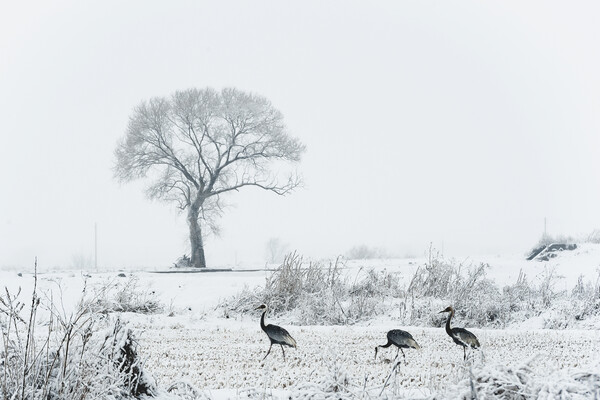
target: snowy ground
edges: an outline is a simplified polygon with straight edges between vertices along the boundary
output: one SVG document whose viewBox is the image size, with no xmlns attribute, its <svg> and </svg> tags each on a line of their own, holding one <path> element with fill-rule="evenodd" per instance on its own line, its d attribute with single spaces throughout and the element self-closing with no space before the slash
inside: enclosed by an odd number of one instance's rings
<svg viewBox="0 0 600 400">
<path fill-rule="evenodd" d="M 490 364 L 517 366 L 535 356 L 534 369 L 541 375 L 578 369 L 596 371 L 600 369 L 600 333 L 598 329 L 576 330 L 539 330 L 536 322 L 521 324 L 519 328 L 503 330 L 479 329 L 469 326 L 482 343 L 482 350 L 474 353 L 470 363 L 464 363 L 462 349 L 455 345 L 442 329 L 398 326 L 394 321 L 378 319 L 358 326 L 335 326 L 331 327 L 297 326 L 267 317 L 268 322 L 284 325 L 298 342 L 298 349 L 287 349 L 285 363 L 280 348 L 274 348 L 266 361 L 260 362 L 269 347 L 267 336 L 259 329 L 259 312 L 252 316 L 226 318 L 216 304 L 246 287 L 252 288 L 263 283 L 270 272 L 262 270 L 234 270 L 229 272 L 160 274 L 153 271 L 125 271 L 126 277 L 119 277 L 117 271 L 94 273 L 75 271 L 41 273 L 38 277 L 39 291 L 61 299 L 66 314 L 74 307 L 85 286 L 88 291 L 96 285 L 108 282 L 120 282 L 134 276 L 138 279 L 136 285 L 155 292 L 165 307 L 165 313 L 154 315 L 125 314 L 121 317 L 138 331 L 140 354 L 145 357 L 147 370 L 165 387 L 176 381 L 186 381 L 203 390 L 208 397 L 217 398 L 244 396 L 252 390 L 284 396 L 304 383 L 314 382 L 333 369 L 341 367 L 356 386 L 380 387 L 389 375 L 396 350 L 382 349 L 374 361 L 374 346 L 385 343 L 386 330 L 397 328 L 408 330 L 422 347 L 421 351 L 407 350 L 407 364 L 402 364 L 393 384 L 410 397 L 425 397 L 455 384 L 465 376 L 470 365 L 478 366 Z M 565 252 L 555 259 L 544 263 L 525 261 L 522 255 L 507 257 L 498 256 L 459 260 L 466 264 L 486 262 L 492 266 L 487 275 L 501 284 L 513 284 L 522 269 L 531 280 L 553 267 L 562 277 L 559 284 L 572 289 L 580 275 L 591 281 L 595 280 L 600 263 L 600 245 L 584 245 L 572 252 Z M 424 259 L 347 261 L 345 273 L 355 276 L 368 268 L 383 269 L 400 274 L 401 279 L 408 279 Z M 26 271 L 19 277 L 15 271 L 0 271 L 0 282 L 13 293 L 20 287 L 25 295 L 31 293 L 33 282 L 32 274 Z"/>
<path fill-rule="evenodd" d="M 410 331 L 421 346 L 422 351 L 406 350 L 407 364 L 401 366 L 397 384 L 401 389 L 411 389 L 410 393 L 426 396 L 433 390 L 442 390 L 449 384 L 457 383 L 470 363 L 463 362 L 463 351 L 451 341 L 442 328 L 398 327 L 392 323 L 378 326 L 355 326 L 315 327 L 291 326 L 287 328 L 298 342 L 298 349 L 286 349 L 285 363 L 280 348 L 274 347 L 266 361 L 261 362 L 269 346 L 268 339 L 260 329 L 257 316 L 254 320 L 193 320 L 182 318 L 158 321 L 153 317 L 138 318 L 135 324 L 145 332 L 141 339 L 141 351 L 148 357 L 147 366 L 164 385 L 183 379 L 190 382 L 215 396 L 223 389 L 285 389 L 302 382 L 309 382 L 324 374 L 336 363 L 344 368 L 353 381 L 371 386 L 383 385 L 393 365 L 391 361 L 396 355 L 396 349 L 380 349 L 377 359 L 374 359 L 374 346 L 386 343 L 385 332 L 393 328 L 402 328 Z M 578 331 L 520 330 L 484 330 L 472 329 L 483 345 L 481 350 L 473 353 L 473 364 L 498 363 L 509 365 L 517 365 L 538 354 L 535 364 L 540 371 L 581 368 L 586 369 L 598 368 L 600 356 L 600 332 L 593 330 Z"/>
<path fill-rule="evenodd" d="M 262 266 L 262 270 L 257 270 L 261 266 L 238 267 L 232 271 L 209 273 L 185 273 L 161 274 L 156 271 L 81 271 L 77 270 L 59 271 L 45 271 L 43 265 L 39 266 L 38 285 L 45 289 L 51 289 L 56 293 L 62 292 L 66 305 L 74 304 L 79 298 L 85 282 L 90 287 L 101 282 L 117 282 L 125 279 L 117 277 L 118 272 L 139 277 L 140 285 L 156 290 L 163 302 L 177 309 L 190 309 L 202 313 L 208 312 L 222 300 L 237 293 L 246 286 L 251 288 L 264 284 L 265 278 L 276 265 Z M 572 289 L 576 283 L 579 276 L 584 276 L 587 280 L 596 281 L 600 267 L 600 245 L 582 244 L 577 250 L 561 252 L 560 256 L 547 262 L 526 261 L 523 254 L 515 254 L 504 256 L 469 257 L 457 258 L 456 261 L 466 266 L 475 265 L 482 262 L 491 265 L 486 277 L 496 281 L 499 285 L 514 284 L 522 270 L 530 280 L 535 280 L 547 270 L 555 270 L 560 277 L 558 289 Z M 380 260 L 351 260 L 345 262 L 346 273 L 353 278 L 369 269 L 382 270 L 397 273 L 402 281 L 407 282 L 419 266 L 427 262 L 425 257 L 420 258 Z M 0 283 L 14 293 L 20 286 L 24 293 L 31 293 L 33 282 L 32 275 L 33 267 L 23 271 L 11 270 L 0 271 Z"/>
</svg>

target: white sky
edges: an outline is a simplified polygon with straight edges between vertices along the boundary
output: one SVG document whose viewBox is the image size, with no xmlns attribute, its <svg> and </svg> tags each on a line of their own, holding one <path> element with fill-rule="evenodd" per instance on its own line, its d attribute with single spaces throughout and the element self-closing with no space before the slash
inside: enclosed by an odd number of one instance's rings
<svg viewBox="0 0 600 400">
<path fill-rule="evenodd" d="M 35 255 L 44 266 L 69 266 L 77 256 L 91 257 L 94 249 L 94 223 L 98 224 L 98 261 L 101 267 L 166 266 L 188 250 L 187 225 L 172 205 L 146 200 L 141 183 L 121 186 L 112 178 L 113 149 L 125 130 L 132 108 L 145 99 L 192 87 L 233 87 L 262 94 L 284 113 L 290 132 L 301 139 L 309 148 L 300 166 L 306 187 L 286 198 L 251 189 L 230 196 L 232 206 L 222 221 L 222 235 L 206 242 L 209 267 L 264 260 L 266 240 L 276 236 L 310 257 L 332 257 L 358 244 L 382 247 L 399 256 L 422 254 L 430 242 L 452 255 L 526 251 L 540 236 L 546 216 L 549 233 L 578 235 L 600 227 L 600 2 L 511 1 L 485 2 L 378 1 L 374 2 L 188 1 L 81 1 L 21 2 L 0 0 L 0 266 L 32 266 Z"/>
</svg>

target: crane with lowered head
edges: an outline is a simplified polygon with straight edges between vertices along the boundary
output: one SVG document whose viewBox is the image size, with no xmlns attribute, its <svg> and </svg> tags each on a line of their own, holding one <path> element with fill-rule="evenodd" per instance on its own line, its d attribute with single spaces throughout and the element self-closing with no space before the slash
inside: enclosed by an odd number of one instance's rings
<svg viewBox="0 0 600 400">
<path fill-rule="evenodd" d="M 402 351 L 405 362 L 406 360 L 405 354 L 402 348 L 413 348 L 419 350 L 421 349 L 410 333 L 399 329 L 395 329 L 387 332 L 387 338 L 388 342 L 383 345 L 379 345 L 375 347 L 375 358 L 376 360 L 378 349 L 379 347 L 384 348 L 391 347 L 389 346 L 394 345 L 398 348 L 396 358 L 398 357 L 398 352 Z"/>
</svg>

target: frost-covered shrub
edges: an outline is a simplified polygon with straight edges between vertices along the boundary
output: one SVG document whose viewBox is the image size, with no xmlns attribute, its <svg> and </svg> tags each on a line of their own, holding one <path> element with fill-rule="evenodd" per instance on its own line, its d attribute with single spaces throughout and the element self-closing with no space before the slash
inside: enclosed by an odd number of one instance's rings
<svg viewBox="0 0 600 400">
<path fill-rule="evenodd" d="M 545 328 L 562 329 L 572 326 L 575 321 L 600 314 L 600 275 L 595 284 L 584 283 L 582 278 L 575 289 L 570 293 L 556 289 L 561 278 L 553 268 L 546 268 L 531 281 L 522 270 L 516 282 L 501 288 L 494 282 L 485 277 L 489 265 L 467 266 L 442 259 L 431 251 L 429 261 L 415 272 L 406 291 L 405 300 L 402 305 L 401 318 L 408 323 L 432 326 L 441 326 L 446 317 L 436 314 L 448 305 L 453 305 L 456 311 L 456 318 L 465 324 L 482 327 L 491 326 L 502 327 L 515 322 L 521 322 L 533 317 L 542 316 Z"/>
<path fill-rule="evenodd" d="M 363 260 L 372 259 L 383 258 L 387 257 L 387 253 L 384 249 L 371 247 L 364 245 L 358 245 L 353 247 L 346 252 L 346 258 L 350 260 Z"/>
<path fill-rule="evenodd" d="M 557 283 L 562 277 L 556 274 L 554 269 L 545 269 L 534 281 L 529 282 L 522 270 L 516 283 L 504 287 L 502 300 L 508 312 L 509 322 L 520 322 L 535 316 L 540 316 L 543 321 L 543 327 L 549 329 L 565 329 L 571 327 L 577 322 L 593 316 L 600 316 L 600 271 L 595 283 L 584 281 L 583 276 L 579 277 L 577 285 L 570 291 L 556 290 Z"/>
<path fill-rule="evenodd" d="M 405 307 L 410 311 L 407 316 L 409 323 L 421 323 L 432 326 L 439 326 L 446 318 L 436 314 L 449 305 L 453 305 L 456 310 L 457 316 L 463 320 L 480 326 L 497 325 L 502 325 L 506 318 L 506 310 L 503 303 L 501 293 L 497 286 L 485 277 L 489 264 L 481 264 L 477 266 L 464 266 L 442 258 L 430 251 L 429 261 L 423 266 L 419 267 L 413 276 L 406 292 Z"/>
<path fill-rule="evenodd" d="M 534 317 L 541 317 L 546 328 L 563 329 L 589 317 L 600 316 L 600 272 L 595 282 L 584 282 L 582 277 L 576 287 L 571 291 L 558 290 L 561 277 L 551 268 L 547 268 L 530 280 L 522 270 L 515 283 L 501 287 L 486 277 L 489 264 L 467 265 L 444 259 L 431 250 L 429 260 L 417 269 L 406 286 L 401 285 L 398 273 L 361 268 L 354 277 L 343 274 L 343 264 L 339 259 L 334 262 L 305 262 L 296 252 L 287 256 L 283 264 L 267 277 L 265 286 L 246 290 L 220 304 L 226 317 L 231 313 L 249 313 L 262 303 L 269 305 L 273 314 L 288 315 L 291 322 L 303 324 L 351 324 L 383 314 L 398 316 L 401 323 L 405 324 L 437 327 L 442 326 L 446 318 L 440 311 L 450 305 L 454 306 L 458 322 L 473 327 L 503 327 L 513 323 L 519 323 Z"/>
<path fill-rule="evenodd" d="M 177 398 L 187 400 L 208 399 L 212 398 L 203 393 L 203 391 L 191 383 L 186 381 L 177 381 L 169 386 L 167 392 L 177 396 Z M 248 394 L 247 398 L 252 398 L 252 396 Z M 265 398 L 265 395 L 260 398 Z"/>
<path fill-rule="evenodd" d="M 95 293 L 93 300 L 86 306 L 96 312 L 102 313 L 119 312 L 129 312 L 145 314 L 152 314 L 162 312 L 165 306 L 159 301 L 156 292 L 140 284 L 137 276 L 131 276 L 126 282 L 114 281 L 107 282 L 94 289 Z"/>
<path fill-rule="evenodd" d="M 445 260 L 438 255 L 434 255 L 430 252 L 429 261 L 424 265 L 418 268 L 411 280 L 407 292 L 408 295 L 414 297 L 424 297 L 447 298 L 453 302 L 466 302 L 476 289 L 488 289 L 492 286 L 490 282 L 484 282 L 484 278 L 489 265 L 483 263 L 478 266 L 468 266 L 466 267 L 461 264 L 456 264 L 451 260 Z"/>
<path fill-rule="evenodd" d="M 588 235 L 585 241 L 588 243 L 600 244 L 600 229 L 597 229 Z"/>
<path fill-rule="evenodd" d="M 330 263 L 326 266 L 318 262 L 304 262 L 303 258 L 295 252 L 286 256 L 282 265 L 273 272 L 266 280 L 262 298 L 274 309 L 281 311 L 288 311 L 296 308 L 307 301 L 309 297 L 313 299 L 329 297 L 341 297 L 344 290 L 345 283 L 342 278 L 340 269 L 341 263 L 339 259 Z"/>
<path fill-rule="evenodd" d="M 563 277 L 556 275 L 556 271 L 555 268 L 548 268 L 546 267 L 539 277 L 538 296 L 541 300 L 544 307 L 548 307 L 552 304 L 553 300 L 557 298 L 561 293 L 557 292 L 555 288 L 558 280 Z"/>
<path fill-rule="evenodd" d="M 503 399 L 507 400 L 528 399 L 578 399 L 597 398 L 600 394 L 600 374 L 592 371 L 573 370 L 535 371 L 535 357 L 517 366 L 508 366 L 501 364 L 480 365 L 472 368 L 459 383 L 448 388 L 441 393 L 432 396 L 433 399 Z"/>
<path fill-rule="evenodd" d="M 294 387 L 293 394 L 293 399 L 348 399 L 357 398 L 357 393 L 354 392 L 355 389 L 351 383 L 350 378 L 344 366 L 339 363 L 334 361 L 328 366 L 327 370 L 322 373 L 317 375 L 317 379 L 313 382 L 304 382 L 299 384 Z"/>
<path fill-rule="evenodd" d="M 319 262 L 304 262 L 303 258 L 296 253 L 291 253 L 286 256 L 283 263 L 266 278 L 265 285 L 251 290 L 247 287 L 239 294 L 219 305 L 228 316 L 230 312 L 250 313 L 261 303 L 267 304 L 275 315 L 293 312 L 298 323 L 309 324 L 344 323 L 345 318 L 341 304 L 347 294 L 347 284 L 341 275 L 341 263 L 339 259 L 326 265 Z"/>
<path fill-rule="evenodd" d="M 425 298 L 412 298 L 408 300 L 408 302 L 401 304 L 401 321 L 408 325 L 428 326 L 435 327 L 441 327 L 444 323 L 447 316 L 439 313 L 448 306 L 448 301 L 431 297 Z"/>
<path fill-rule="evenodd" d="M 1 335 L 0 362 L 0 392 L 2 398 L 23 400 L 28 399 L 126 399 L 158 394 L 152 378 L 143 370 L 143 364 L 137 354 L 136 344 L 132 332 L 118 320 L 112 321 L 101 315 L 95 313 L 85 306 L 88 302 L 82 301 L 74 312 L 66 317 L 56 304 L 43 302 L 36 292 L 37 275 L 29 309 L 19 299 L 20 292 L 14 295 L 7 291 L 0 298 L 0 331 Z M 43 307 L 49 316 L 47 321 L 37 321 L 39 307 Z M 41 333 L 36 330 L 43 324 L 44 329 Z"/>
<path fill-rule="evenodd" d="M 350 294 L 361 294 L 370 297 L 388 296 L 393 297 L 401 297 L 403 293 L 398 275 L 384 271 L 378 272 L 372 269 L 366 271 L 362 268 L 361 268 L 350 288 Z"/>
<path fill-rule="evenodd" d="M 184 254 L 184 255 L 178 258 L 173 265 L 174 268 L 191 268 L 192 266 L 191 258 L 186 254 Z"/>
<path fill-rule="evenodd" d="M 552 300 L 551 307 L 545 308 L 542 314 L 545 329 L 565 329 L 570 328 L 579 321 L 592 317 L 600 315 L 600 270 L 595 284 L 584 281 L 582 276 L 578 277 L 578 282 L 569 295 L 563 294 Z"/>
<path fill-rule="evenodd" d="M 543 321 L 543 329 L 566 329 L 571 328 L 575 321 L 575 319 L 572 313 L 572 306 L 569 299 L 564 299 L 555 304 L 550 308 L 541 313 L 541 317 Z"/>
<path fill-rule="evenodd" d="M 401 293 L 398 278 L 386 272 L 367 271 L 365 275 L 360 271 L 352 284 L 342 273 L 342 263 L 340 259 L 328 263 L 318 262 L 304 262 L 303 258 L 295 253 L 286 256 L 284 261 L 266 280 L 264 287 L 259 287 L 252 290 L 246 288 L 241 293 L 226 301 L 220 305 L 227 317 L 230 312 L 248 313 L 255 309 L 257 305 L 264 303 L 268 305 L 274 314 L 293 314 L 295 322 L 302 324 L 350 324 L 373 316 L 382 311 L 380 305 L 385 297 L 390 295 L 397 296 Z"/>
<path fill-rule="evenodd" d="M 544 233 L 540 238 L 533 248 L 534 249 L 547 246 L 554 243 L 563 243 L 567 244 L 575 243 L 577 239 L 572 236 L 568 235 L 551 235 Z"/>
<path fill-rule="evenodd" d="M 590 282 L 585 283 L 582 276 L 578 277 L 578 282 L 571 294 L 571 298 L 574 306 L 574 318 L 577 320 L 582 320 L 589 316 L 596 316 L 600 315 L 600 268 L 597 272 L 596 280 L 594 284 Z"/>
<path fill-rule="evenodd" d="M 414 274 L 407 289 L 408 294 L 413 297 L 448 297 L 456 286 L 459 279 L 460 272 L 460 268 L 442 259 L 438 254 L 434 254 L 430 249 L 429 261 L 424 265 L 419 267 Z"/>
<path fill-rule="evenodd" d="M 342 303 L 344 310 L 344 315 L 348 321 L 357 321 L 377 315 L 383 311 L 382 304 L 387 297 L 392 299 L 401 297 L 404 293 L 400 286 L 398 275 L 390 273 L 384 270 L 378 272 L 372 269 L 366 270 L 361 268 L 357 274 L 353 282 L 348 288 L 348 294 Z"/>
<path fill-rule="evenodd" d="M 459 311 L 458 314 L 467 320 L 479 326 L 498 325 L 502 325 L 506 319 L 506 310 L 504 309 L 499 290 L 495 283 L 485 278 L 486 270 L 490 266 L 486 264 L 481 264 L 478 266 L 467 269 L 466 275 L 458 274 L 459 277 L 456 288 L 451 297 L 452 302 Z"/>
<path fill-rule="evenodd" d="M 576 243 L 589 243 L 600 244 L 600 229 L 595 229 L 590 233 L 586 235 L 579 235 L 576 237 L 569 235 L 555 235 L 543 234 L 535 245 L 533 246 L 532 251 L 555 243 L 573 244 Z"/>
<path fill-rule="evenodd" d="M 516 282 L 512 285 L 508 285 L 503 288 L 503 298 L 508 307 L 510 313 L 518 312 L 530 309 L 534 307 L 535 299 L 536 296 L 535 291 L 528 282 L 526 274 L 521 270 Z"/>
<path fill-rule="evenodd" d="M 503 286 L 501 300 L 503 309 L 506 314 L 507 323 L 515 321 L 523 321 L 538 315 L 540 312 L 537 307 L 538 299 L 536 288 L 529 282 L 525 273 L 521 270 L 518 277 L 514 284 Z"/>
</svg>

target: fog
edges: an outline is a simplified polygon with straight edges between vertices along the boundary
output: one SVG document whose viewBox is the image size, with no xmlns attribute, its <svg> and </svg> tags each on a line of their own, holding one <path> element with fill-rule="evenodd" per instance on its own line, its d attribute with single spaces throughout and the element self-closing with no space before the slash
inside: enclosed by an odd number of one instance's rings
<svg viewBox="0 0 600 400">
<path fill-rule="evenodd" d="M 227 196 L 228 207 L 221 221 L 221 235 L 206 238 L 207 263 L 215 267 L 265 262 L 267 240 L 277 237 L 308 258 L 334 257 L 362 244 L 383 249 L 392 256 L 421 256 L 430 244 L 450 255 L 525 253 L 541 236 L 546 218 L 548 234 L 581 235 L 600 227 L 600 74 L 600 31 L 598 2 L 529 2 L 319 2 L 238 1 L 216 2 L 104 1 L 4 2 L 0 5 L 0 267 L 32 267 L 35 256 L 45 267 L 93 264 L 95 225 L 97 229 L 97 252 L 99 268 L 166 267 L 189 250 L 186 221 L 172 204 L 149 201 L 144 195 L 144 181 L 121 185 L 113 178 L 114 148 L 124 134 L 132 109 L 141 101 L 193 87 L 234 87 L 266 96 L 284 114 L 288 130 L 308 147 L 299 169 L 304 178 L 304 187 L 285 197 L 251 188 Z"/>
</svg>

